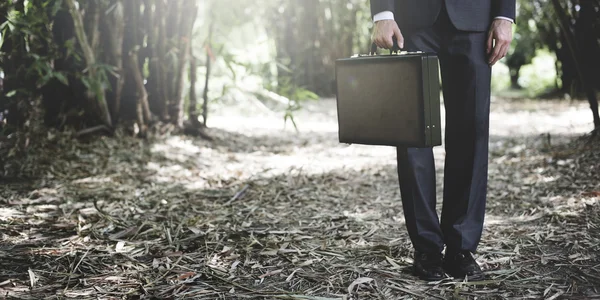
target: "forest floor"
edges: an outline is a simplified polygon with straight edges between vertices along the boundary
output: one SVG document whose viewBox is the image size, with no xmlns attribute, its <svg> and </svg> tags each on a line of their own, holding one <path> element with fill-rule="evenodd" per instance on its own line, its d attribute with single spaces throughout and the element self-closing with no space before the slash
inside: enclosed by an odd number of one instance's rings
<svg viewBox="0 0 600 300">
<path fill-rule="evenodd" d="M 17 176 L 2 178 L 0 193 L 0 297 L 15 299 L 183 299 L 571 299 L 600 299 L 600 140 L 587 137 L 592 116 L 586 103 L 557 101 L 518 101 L 495 98 L 492 107 L 488 204 L 484 234 L 476 258 L 488 276 L 484 282 L 469 282 L 452 278 L 426 284 L 411 275 L 412 251 L 404 224 L 393 148 L 338 144 L 334 101 L 330 99 L 308 104 L 297 116 L 299 132 L 283 127 L 282 115 L 257 114 L 247 107 L 237 112 L 220 111 L 208 120 L 213 141 L 181 136 L 158 136 L 146 141 L 126 136 L 94 137 L 76 141 L 67 133 L 48 132 L 32 139 L 25 153 L 7 153 L 9 147 L 1 147 L 4 171 Z M 444 147 L 435 147 L 439 200 L 442 189 Z"/>
</svg>

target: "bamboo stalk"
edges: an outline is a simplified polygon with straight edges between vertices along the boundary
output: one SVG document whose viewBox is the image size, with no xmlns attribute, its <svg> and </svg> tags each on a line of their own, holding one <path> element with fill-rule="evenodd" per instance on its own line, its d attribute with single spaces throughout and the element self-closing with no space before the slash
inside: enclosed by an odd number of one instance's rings
<svg viewBox="0 0 600 300">
<path fill-rule="evenodd" d="M 90 2 L 90 6 L 93 14 L 92 15 L 92 19 L 91 21 L 92 23 L 90 27 L 90 44 L 92 49 L 97 49 L 99 45 L 100 40 L 100 36 L 99 27 L 101 11 L 101 7 L 98 2 L 98 0 L 91 0 Z"/>
<path fill-rule="evenodd" d="M 157 2 L 155 20 L 158 25 L 158 44 L 156 48 L 157 54 L 155 55 L 156 63 L 158 67 L 158 74 L 157 91 L 161 94 L 158 95 L 159 99 L 161 114 L 161 119 L 164 121 L 169 121 L 169 116 L 168 109 L 170 102 L 169 84 L 168 84 L 166 56 L 167 54 L 167 45 L 168 41 L 166 31 L 166 16 L 167 14 L 165 0 L 156 0 Z"/>
<path fill-rule="evenodd" d="M 183 127 L 184 113 L 184 93 L 185 81 L 184 79 L 191 49 L 191 43 L 193 26 L 197 17 L 198 7 L 194 0 L 183 0 L 181 3 L 180 9 L 183 15 L 177 29 L 176 37 L 178 40 L 178 49 L 180 53 L 177 64 L 174 69 L 175 73 L 175 79 L 173 87 L 174 91 L 174 100 L 172 114 L 172 119 L 174 124 L 181 128 Z"/>
<path fill-rule="evenodd" d="M 146 134 L 146 126 L 143 115 L 143 109 L 141 103 L 142 102 L 138 100 L 136 103 L 136 119 L 139 128 L 139 132 L 141 136 L 145 136 Z"/>
<path fill-rule="evenodd" d="M 582 71 L 581 64 L 580 60 L 578 56 L 579 51 L 577 49 L 572 32 L 570 31 L 568 17 L 562 7 L 559 0 L 552 0 L 555 11 L 559 17 L 558 24 L 565 38 L 565 40 L 569 49 L 577 71 L 579 79 L 583 82 L 584 78 Z"/>
<path fill-rule="evenodd" d="M 141 113 L 143 118 L 140 120 L 147 122 L 151 121 L 151 114 L 149 108 L 148 99 L 148 95 L 143 81 L 143 77 L 139 68 L 138 67 L 138 56 L 136 51 L 132 51 L 129 56 L 129 67 L 135 81 L 138 97 L 138 101 L 140 105 Z M 142 124 L 139 125 L 142 126 Z"/>
<path fill-rule="evenodd" d="M 97 80 L 95 67 L 96 63 L 94 53 L 88 41 L 85 31 L 81 14 L 77 8 L 73 0 L 65 0 L 74 22 L 75 31 L 77 39 L 82 49 L 87 66 L 92 80 Z M 100 109 L 101 116 L 108 127 L 112 127 L 112 121 L 105 97 L 104 89 L 100 86 L 101 91 L 95 91 L 99 93 L 96 98 Z"/>
<path fill-rule="evenodd" d="M 118 75 L 115 90 L 115 98 L 113 104 L 113 116 L 119 116 L 122 93 L 125 82 L 125 70 L 123 66 L 123 46 L 125 25 L 124 21 L 124 8 L 121 0 L 116 0 L 115 6 L 110 18 L 106 18 L 107 26 L 111 52 L 114 62 L 116 68 L 116 72 Z"/>
<path fill-rule="evenodd" d="M 199 125 L 197 109 L 197 95 L 196 91 L 197 73 L 197 60 L 195 56 L 191 54 L 190 61 L 190 87 L 189 98 L 188 115 L 191 122 L 193 126 Z"/>
<path fill-rule="evenodd" d="M 212 36 L 214 29 L 214 22 L 212 22 L 212 16 L 209 20 L 210 23 L 209 28 L 209 33 L 206 46 L 206 71 L 204 87 L 203 94 L 203 103 L 202 108 L 203 124 L 206 128 L 207 125 L 208 109 L 208 98 L 209 84 L 211 69 L 211 60 L 212 58 L 210 54 L 212 41 Z"/>
</svg>

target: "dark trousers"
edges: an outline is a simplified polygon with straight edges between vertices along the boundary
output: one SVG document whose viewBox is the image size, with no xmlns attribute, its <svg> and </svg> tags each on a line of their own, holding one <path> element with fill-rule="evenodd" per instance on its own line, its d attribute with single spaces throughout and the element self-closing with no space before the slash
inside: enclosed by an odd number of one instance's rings
<svg viewBox="0 0 600 300">
<path fill-rule="evenodd" d="M 397 148 L 399 182 L 407 228 L 415 250 L 422 252 L 441 252 L 446 244 L 448 251 L 476 251 L 482 232 L 485 212 L 487 185 L 490 97 L 491 67 L 487 64 L 486 45 L 487 32 L 465 32 L 455 29 L 449 19 L 446 10 L 442 9 L 435 24 L 430 28 L 415 30 L 402 29 L 405 40 L 405 49 L 411 51 L 417 50 L 437 53 L 440 61 L 446 122 L 445 133 L 445 157 L 443 207 L 440 222 L 436 209 L 436 177 L 433 152 L 432 148 Z"/>
</svg>

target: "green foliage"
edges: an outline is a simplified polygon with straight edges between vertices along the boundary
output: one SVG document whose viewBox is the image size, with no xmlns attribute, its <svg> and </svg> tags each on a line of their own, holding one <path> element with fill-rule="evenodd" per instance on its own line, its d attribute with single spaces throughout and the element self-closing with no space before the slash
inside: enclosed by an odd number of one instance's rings
<svg viewBox="0 0 600 300">
<path fill-rule="evenodd" d="M 516 20 L 516 25 L 514 26 L 513 41 L 509 52 L 505 60 L 505 62 L 509 69 L 509 76 L 518 76 L 522 66 L 530 64 L 536 53 L 536 49 L 544 48 L 543 39 L 538 24 L 544 24 L 548 22 L 545 15 L 538 13 L 538 8 L 539 2 L 534 1 L 520 0 L 517 2 L 518 8 L 518 14 Z"/>
<path fill-rule="evenodd" d="M 358 52 L 364 53 L 368 51 L 370 43 L 371 19 L 368 1 L 356 0 L 266 0 L 260 1 L 240 0 L 234 5 L 226 1 L 217 1 L 213 0 L 200 3 L 202 17 L 196 32 L 196 49 L 202 56 L 195 54 L 203 59 L 206 55 L 206 43 L 210 26 L 214 26 L 215 33 L 209 46 L 216 59 L 211 70 L 211 84 L 209 96 L 212 102 L 230 98 L 234 94 L 240 103 L 247 100 L 239 98 L 240 93 L 266 101 L 264 90 L 275 93 L 287 99 L 284 114 L 284 124 L 290 121 L 295 125 L 293 114 L 301 108 L 304 101 L 332 95 L 334 63 L 337 58 L 347 57 Z"/>
<path fill-rule="evenodd" d="M 27 74 L 32 78 L 37 78 L 36 84 L 38 87 L 42 87 L 46 85 L 51 79 L 56 79 L 63 84 L 67 86 L 69 85 L 66 72 L 62 71 L 58 71 L 53 68 L 52 63 L 52 58 L 47 56 L 41 56 L 34 53 L 29 54 L 33 62 L 30 68 L 27 72 L 30 73 L 35 73 L 33 74 Z"/>
<path fill-rule="evenodd" d="M 576 84 L 579 79 L 576 65 L 570 48 L 578 45 L 570 45 L 564 37 L 578 35 L 576 26 L 579 16 L 578 9 L 579 1 L 575 0 L 561 1 L 559 7 L 555 6 L 553 0 L 518 0 L 518 13 L 514 35 L 514 40 L 505 62 L 510 70 L 510 74 L 520 76 L 518 81 L 521 86 L 526 88 L 526 95 L 535 96 L 548 90 L 558 88 L 567 93 L 578 93 L 570 88 L 581 84 Z M 594 29 L 582 28 L 586 30 L 595 30 L 598 38 L 600 38 L 599 25 Z M 594 1 L 592 5 L 596 6 L 596 16 L 600 2 Z M 566 26 L 561 26 L 561 22 L 565 22 Z M 567 19 L 562 20 L 561 15 Z M 599 52 L 593 56 L 599 56 Z"/>
<path fill-rule="evenodd" d="M 531 64 L 525 65 L 521 70 L 520 85 L 524 87 L 526 92 L 529 97 L 535 97 L 547 92 L 556 87 L 556 79 L 555 56 L 547 50 L 538 50 L 535 57 L 532 60 Z"/>
<path fill-rule="evenodd" d="M 372 24 L 368 0 L 239 0 L 233 1 L 199 0 L 199 18 L 193 34 L 193 54 L 198 60 L 198 91 L 204 88 L 206 58 L 210 57 L 212 64 L 208 94 L 211 102 L 229 100 L 241 103 L 244 99 L 240 95 L 266 100 L 257 95 L 266 90 L 287 98 L 283 122 L 291 121 L 295 127 L 294 112 L 301 108 L 304 101 L 333 96 L 335 59 L 369 51 Z M 107 90 L 116 90 L 114 81 L 119 75 L 115 67 L 106 63 L 111 51 L 102 34 L 99 49 L 94 49 L 97 63 L 84 70 L 86 63 L 76 39 L 67 37 L 60 46 L 53 40 L 54 18 L 63 6 L 63 0 L 27 0 L 23 9 L 17 8 L 19 1 L 0 1 L 0 11 L 6 10 L 8 18 L 2 20 L 0 46 L 9 41 L 13 50 L 1 49 L 12 53 L 0 53 L 0 68 L 11 68 L 9 58 L 17 57 L 19 62 L 9 74 L 21 82 L 33 82 L 30 86 L 20 85 L 10 87 L 5 98 L 9 102 L 40 96 L 40 89 L 51 84 L 66 85 L 74 89 L 82 85 L 88 91 L 76 93 L 80 98 L 82 94 L 96 96 Z M 492 86 L 494 92 L 510 87 L 511 75 L 520 74 L 519 82 L 531 97 L 554 87 L 561 82 L 573 87 L 574 71 L 550 0 L 518 0 L 518 12 L 513 41 L 508 56 L 494 70 Z M 176 45 L 182 40 L 168 34 L 160 58 L 152 57 L 152 45 L 133 45 L 135 51 L 139 50 L 143 79 L 149 79 L 149 86 L 158 86 L 157 82 L 174 80 L 173 71 L 157 76 L 153 62 L 159 60 L 161 68 L 172 71 L 184 57 Z M 103 18 L 117 7 L 116 3 L 133 3 L 108 0 L 78 1 L 81 11 L 90 12 L 91 3 L 97 3 Z M 143 24 L 138 39 L 156 44 L 159 38 L 150 39 L 148 33 L 157 28 Z M 562 1 L 572 24 L 576 19 L 575 0 Z M 167 87 L 148 92 L 150 99 L 163 91 L 174 89 L 172 84 Z M 55 69 L 56 60 L 69 61 L 62 69 Z M 90 13 L 84 16 L 86 31 L 90 30 Z M 172 7 L 167 0 L 159 0 L 168 7 Z M 164 80 L 160 76 L 168 74 Z"/>
<path fill-rule="evenodd" d="M 286 125 L 288 120 L 291 121 L 295 129 L 298 130 L 297 124 L 294 119 L 294 112 L 299 111 L 302 107 L 302 102 L 309 100 L 316 100 L 320 97 L 315 93 L 305 88 L 300 87 L 296 86 L 293 80 L 293 76 L 287 76 L 282 79 L 279 83 L 279 88 L 277 91 L 277 93 L 289 99 L 288 105 L 284 114 L 284 125 Z"/>
<path fill-rule="evenodd" d="M 57 0 L 30 0 L 28 1 L 3 1 L 0 5 L 0 30 L 2 38 L 0 42 L 0 68 L 3 73 L 4 95 L 0 95 L 0 110 L 9 109 L 9 119 L 8 126 L 10 130 L 33 126 L 33 122 L 28 122 L 36 110 L 34 106 L 41 93 L 40 89 L 53 79 L 63 82 L 67 82 L 65 74 L 52 70 L 53 61 L 56 57 L 56 48 L 51 46 L 51 19 L 56 11 L 54 4 Z"/>
<path fill-rule="evenodd" d="M 97 63 L 89 69 L 84 69 L 83 73 L 79 77 L 82 82 L 88 90 L 88 92 L 95 96 L 96 98 L 100 96 L 106 89 L 111 90 L 108 73 L 114 76 L 119 76 L 116 74 L 115 67 L 107 64 L 101 63 Z"/>
<path fill-rule="evenodd" d="M 497 93 L 503 91 L 511 87 L 510 76 L 510 71 L 508 66 L 500 62 L 494 66 L 492 70 L 491 87 L 492 93 Z"/>
</svg>

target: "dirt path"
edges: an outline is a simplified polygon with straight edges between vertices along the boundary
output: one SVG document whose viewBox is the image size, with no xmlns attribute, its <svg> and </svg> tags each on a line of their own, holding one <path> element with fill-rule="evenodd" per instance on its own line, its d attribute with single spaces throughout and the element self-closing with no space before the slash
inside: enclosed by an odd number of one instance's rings
<svg viewBox="0 0 600 300">
<path fill-rule="evenodd" d="M 60 134 L 30 150 L 36 160 L 21 160 L 8 168 L 42 176 L 33 181 L 7 181 L 0 193 L 0 292 L 11 298 L 25 299 L 56 298 L 97 299 L 127 298 L 286 299 L 346 299 L 459 298 L 524 299 L 600 298 L 600 176 L 600 148 L 597 143 L 587 145 L 580 142 L 565 144 L 589 130 L 589 110 L 584 103 L 528 102 L 522 103 L 496 100 L 492 106 L 489 201 L 485 232 L 477 258 L 490 279 L 476 284 L 449 280 L 430 284 L 420 282 L 410 275 L 411 247 L 404 226 L 396 174 L 394 149 L 388 147 L 348 146 L 337 143 L 334 101 L 325 100 L 311 104 L 296 116 L 300 132 L 282 128 L 282 118 L 244 111 L 253 118 L 225 111 L 210 117 L 214 142 L 178 137 L 159 138 L 147 143 L 131 138 L 104 138 L 87 143 L 75 143 Z M 441 196 L 444 147 L 435 148 L 438 171 L 438 191 Z"/>
</svg>

